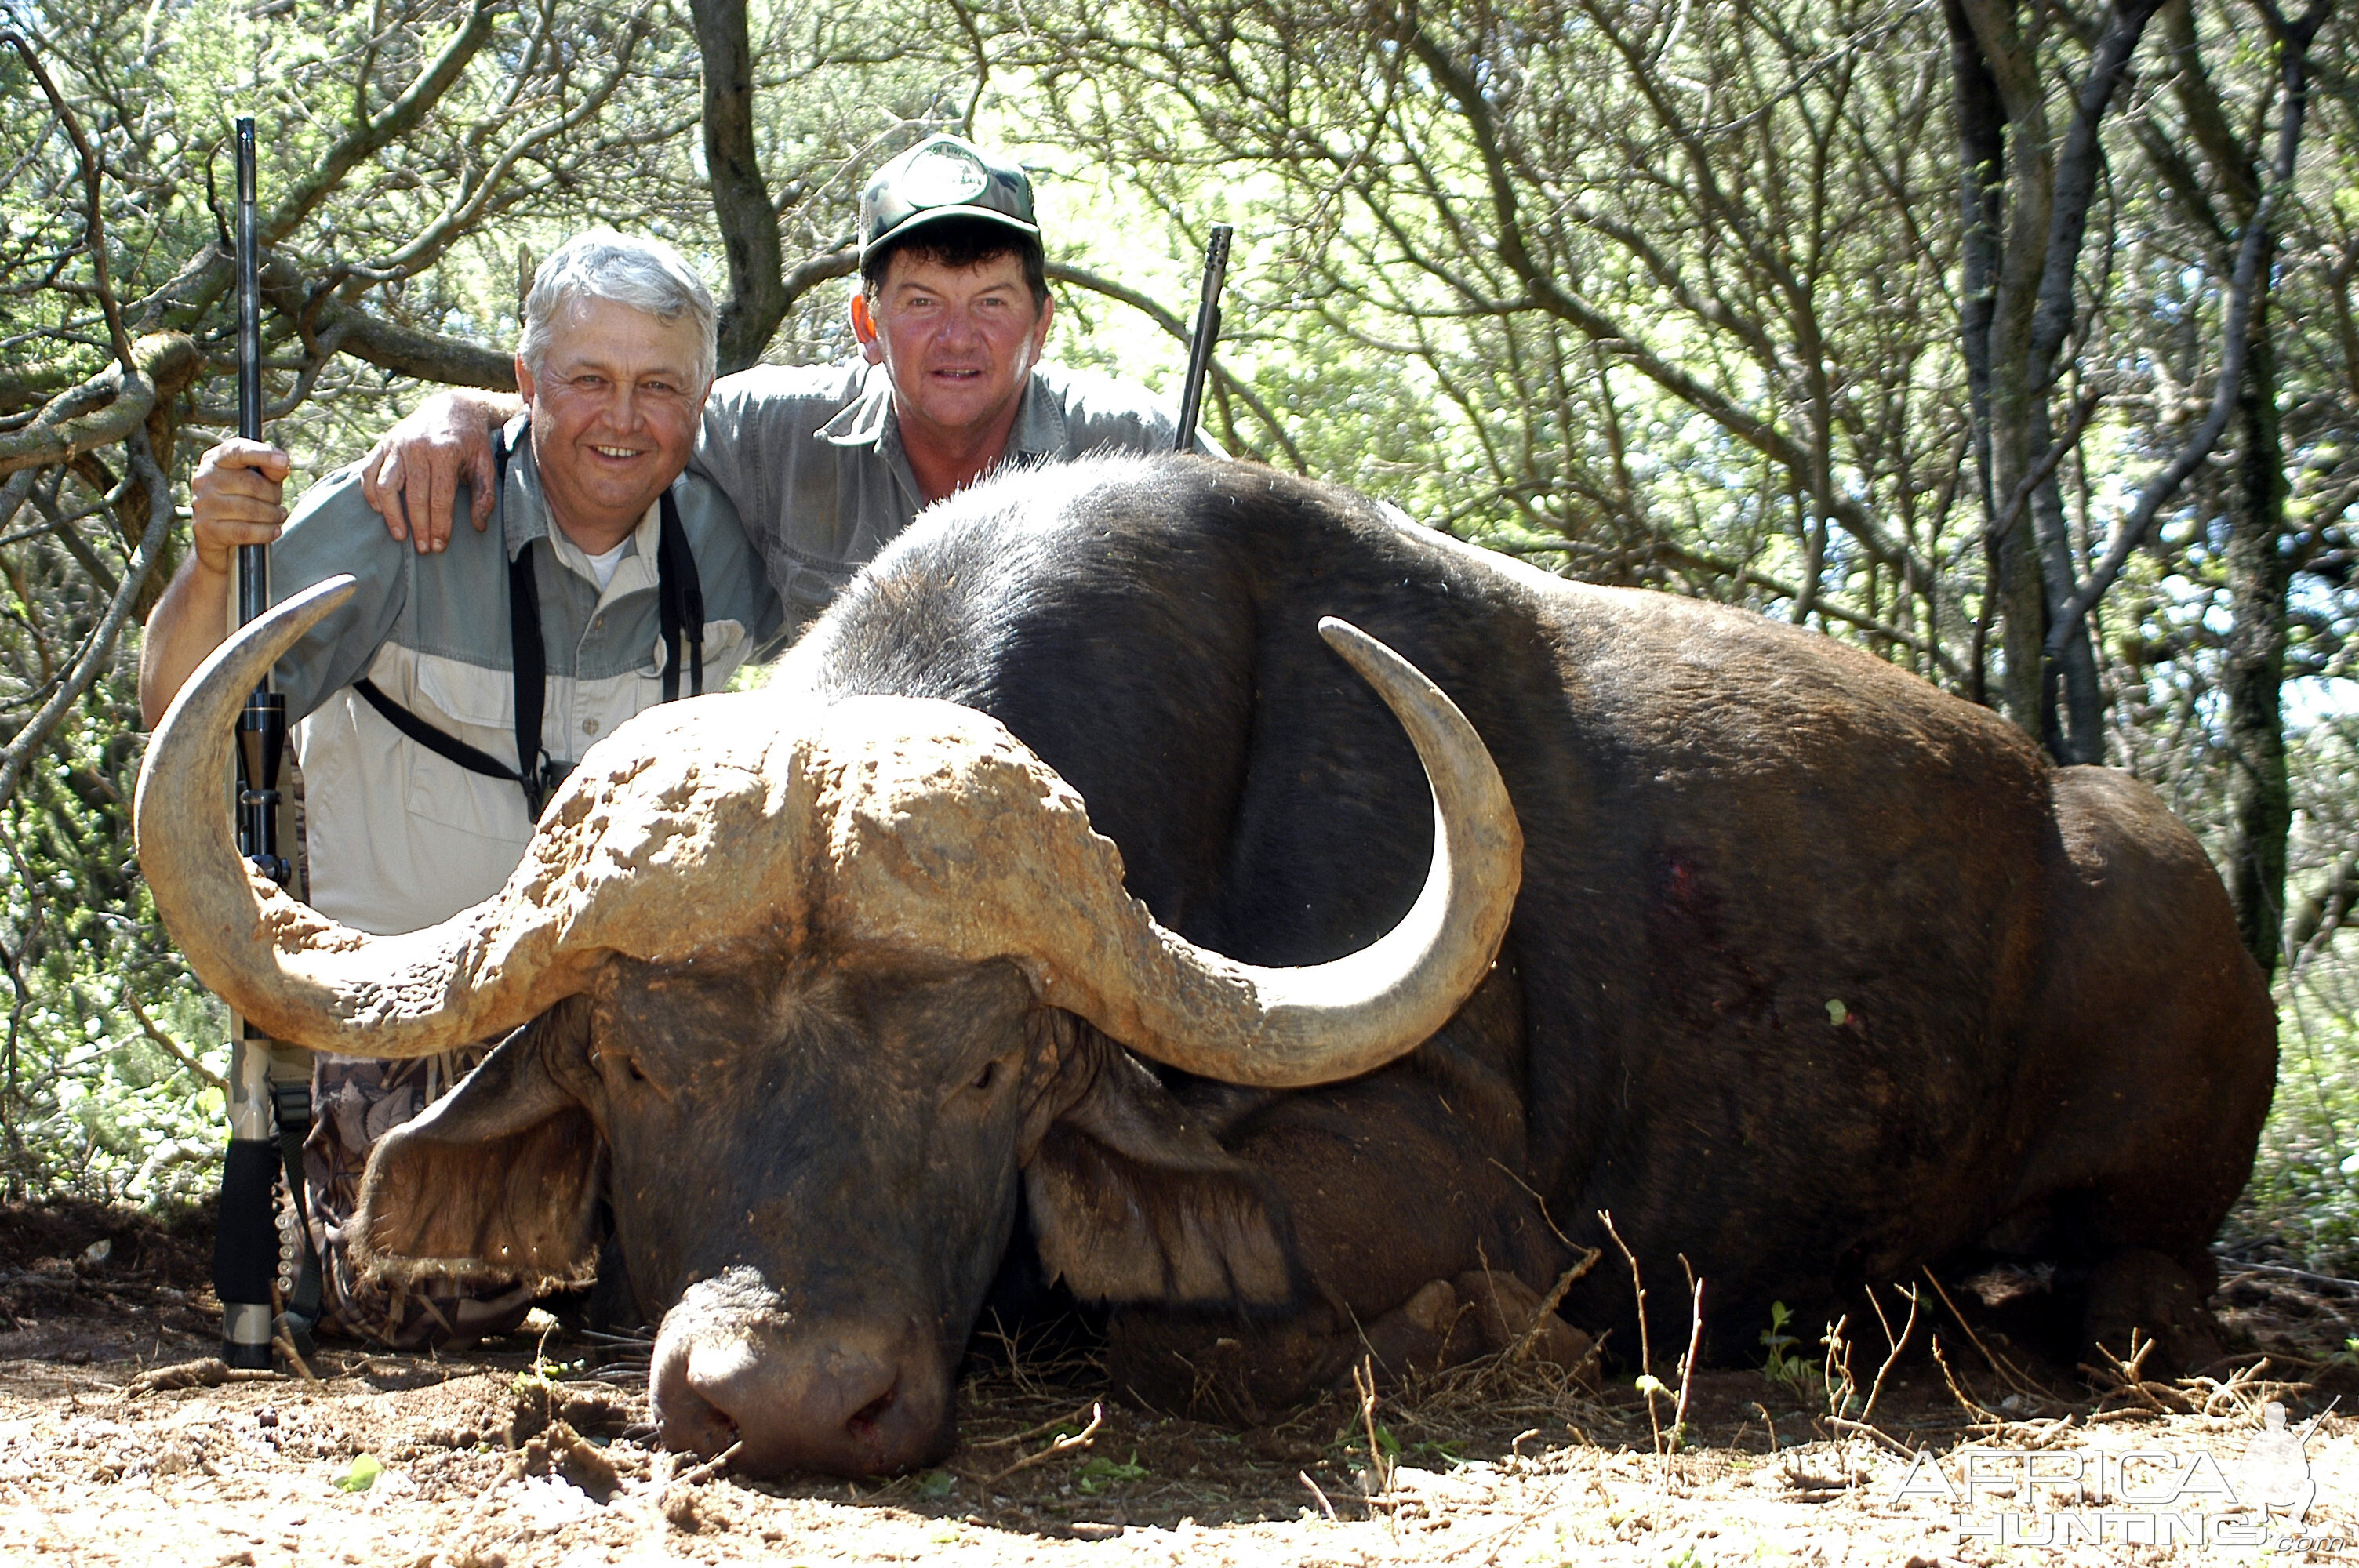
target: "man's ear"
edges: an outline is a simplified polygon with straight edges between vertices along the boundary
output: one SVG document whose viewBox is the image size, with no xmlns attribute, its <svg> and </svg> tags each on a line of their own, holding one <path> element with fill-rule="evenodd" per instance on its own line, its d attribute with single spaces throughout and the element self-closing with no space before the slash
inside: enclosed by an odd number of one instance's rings
<svg viewBox="0 0 2359 1568">
<path fill-rule="evenodd" d="M 1058 1068 L 1038 1108 L 1023 1173 L 1038 1251 L 1048 1272 L 1085 1300 L 1237 1307 L 1282 1303 L 1299 1294 L 1290 1232 L 1284 1211 L 1251 1167 L 1235 1159 L 1126 1051 L 1071 1014 L 1043 1011 L 1037 1025 L 1054 1034 Z"/>
<path fill-rule="evenodd" d="M 566 1070 L 586 1054 L 589 1008 L 585 998 L 568 999 L 504 1041 L 452 1093 L 384 1137 L 370 1155 L 354 1214 L 345 1227 L 354 1261 L 364 1272 L 385 1277 L 527 1281 L 541 1287 L 587 1282 L 595 1265 L 594 1212 L 603 1182 L 604 1149 Z"/>
<path fill-rule="evenodd" d="M 532 403 L 535 395 L 535 380 L 532 371 L 521 352 L 515 354 L 514 371 L 519 395 L 528 408 Z"/>
<path fill-rule="evenodd" d="M 872 365 L 883 362 L 884 353 L 881 339 L 875 324 L 870 301 L 864 289 L 855 289 L 849 303 L 850 321 L 865 362 Z"/>
<path fill-rule="evenodd" d="M 1031 336 L 1032 362 L 1037 366 L 1045 350 L 1045 342 L 1053 320 L 1055 310 L 1055 299 L 1052 294 L 1041 300 L 1039 307 L 1039 314 Z"/>
</svg>

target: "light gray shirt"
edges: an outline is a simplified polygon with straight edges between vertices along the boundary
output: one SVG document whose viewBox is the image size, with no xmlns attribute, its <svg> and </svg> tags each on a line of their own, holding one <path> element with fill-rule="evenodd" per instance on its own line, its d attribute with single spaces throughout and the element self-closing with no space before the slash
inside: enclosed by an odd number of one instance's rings
<svg viewBox="0 0 2359 1568">
<path fill-rule="evenodd" d="M 784 602 L 788 623 L 797 633 L 825 607 L 854 572 L 909 524 L 922 505 L 919 487 L 902 446 L 886 368 L 855 362 L 809 367 L 758 366 L 715 382 L 690 471 L 706 475 L 731 499 Z M 1012 430 L 1004 466 L 1018 468 L 1102 450 L 1152 452 L 1171 450 L 1175 420 L 1144 388 L 1106 376 L 1045 364 L 1034 370 Z"/>
<path fill-rule="evenodd" d="M 342 571 L 359 579 L 354 597 L 299 641 L 273 672 L 287 702 L 305 784 L 310 903 L 331 916 L 375 934 L 406 931 L 438 921 L 496 892 L 520 859 L 535 827 L 518 784 L 473 773 L 408 739 L 351 688 L 362 676 L 426 724 L 506 764 L 517 753 L 507 564 L 532 550 L 546 659 L 542 743 L 550 757 L 569 762 L 660 697 L 666 651 L 659 626 L 657 557 L 659 508 L 651 504 L 604 586 L 589 557 L 550 523 L 530 446 L 520 440 L 508 464 L 497 523 L 488 533 L 455 528 L 447 552 L 425 556 L 393 539 L 363 498 L 355 468 L 332 474 L 307 492 L 271 553 L 274 600 Z M 708 481 L 684 474 L 672 487 L 704 601 L 703 687 L 715 692 L 777 623 L 778 611 L 727 500 Z"/>
</svg>

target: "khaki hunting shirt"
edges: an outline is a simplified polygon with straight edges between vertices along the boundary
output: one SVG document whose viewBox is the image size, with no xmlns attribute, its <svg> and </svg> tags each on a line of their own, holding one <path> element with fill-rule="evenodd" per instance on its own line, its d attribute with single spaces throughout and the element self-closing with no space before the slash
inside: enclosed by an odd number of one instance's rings
<svg viewBox="0 0 2359 1568">
<path fill-rule="evenodd" d="M 547 660 L 542 743 L 551 758 L 570 762 L 629 718 L 660 700 L 663 657 L 656 564 L 659 507 L 650 506 L 603 592 L 586 554 L 551 525 L 522 419 L 517 420 L 495 527 L 455 527 L 447 551 L 427 557 L 389 537 L 383 521 L 362 498 L 357 468 L 336 471 L 307 492 L 271 555 L 274 600 L 342 571 L 359 578 L 358 592 L 291 649 L 276 667 L 304 778 L 310 903 L 332 917 L 375 934 L 407 931 L 437 922 L 495 892 L 519 860 L 534 828 L 519 784 L 471 772 L 407 739 L 349 687 L 362 676 L 427 724 L 506 763 L 516 752 L 507 564 L 520 551 L 532 549 Z M 720 691 L 755 646 L 773 633 L 780 612 L 732 507 L 712 482 L 686 473 L 672 487 L 705 603 L 704 690 Z"/>
</svg>

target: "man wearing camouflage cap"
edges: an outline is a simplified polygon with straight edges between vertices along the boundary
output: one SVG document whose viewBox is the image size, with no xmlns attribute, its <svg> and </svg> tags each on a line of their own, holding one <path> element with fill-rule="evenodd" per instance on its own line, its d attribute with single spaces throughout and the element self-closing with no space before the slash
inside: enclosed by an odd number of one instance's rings
<svg viewBox="0 0 2359 1568">
<path fill-rule="evenodd" d="M 1173 445 L 1173 418 L 1142 387 L 1040 362 L 1053 311 L 1029 180 L 1020 168 L 951 135 L 933 135 L 884 165 L 864 190 L 859 214 L 861 286 L 849 308 L 862 359 L 828 366 L 749 368 L 713 384 L 690 468 L 712 480 L 735 505 L 797 631 L 927 504 L 1002 467 L 1065 460 L 1095 450 L 1164 451 Z M 488 471 L 488 433 L 514 411 L 508 399 L 448 392 L 432 399 L 382 439 L 364 468 L 364 491 L 397 538 L 411 534 L 419 551 L 440 549 L 450 535 L 453 491 L 462 472 Z"/>
</svg>

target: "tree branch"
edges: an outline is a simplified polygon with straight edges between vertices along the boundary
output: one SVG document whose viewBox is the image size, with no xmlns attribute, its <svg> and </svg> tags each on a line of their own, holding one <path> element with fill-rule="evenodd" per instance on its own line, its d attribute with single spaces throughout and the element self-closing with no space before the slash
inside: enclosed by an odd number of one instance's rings
<svg viewBox="0 0 2359 1568">
<path fill-rule="evenodd" d="M 1854 497 L 1824 494 L 1811 454 L 1769 421 L 1752 415 L 1637 341 L 1609 318 L 1563 286 L 1533 257 L 1523 232 L 1516 192 L 1496 130 L 1495 109 L 1464 67 L 1421 29 L 1412 27 L 1404 34 L 1407 46 L 1456 104 L 1474 139 L 1490 192 L 1496 252 L 1538 308 L 1580 329 L 1604 351 L 1635 369 L 1787 470 L 1804 492 L 1825 499 L 1829 513 L 1881 563 L 1899 572 L 1912 592 L 1930 594 L 1933 575 L 1910 549 L 1886 535 Z"/>
<path fill-rule="evenodd" d="M 0 751 L 0 799 L 13 798 L 24 772 L 74 703 L 109 665 L 123 625 L 154 570 L 170 532 L 174 514 L 169 481 L 155 460 L 143 426 L 134 424 L 125 441 L 131 467 L 147 490 L 149 514 L 147 526 L 103 616 L 85 639 L 74 660 L 41 707 Z"/>
<path fill-rule="evenodd" d="M 2332 4 L 2321 4 L 2279 33 L 2280 73 L 2286 103 L 2269 176 L 2241 239 L 2223 322 L 2221 369 L 2204 421 L 2166 469 L 2142 493 L 2128 517 L 2118 525 L 2094 574 L 2075 588 L 2051 624 L 2044 647 L 2049 658 L 2057 657 L 2088 612 L 2112 586 L 2161 511 L 2198 467 L 2210 457 L 2233 414 L 2242 388 L 2256 302 L 2276 240 L 2272 226 L 2277 205 L 2292 183 L 2306 113 L 2308 96 L 2307 57 L 2309 47 Z"/>
<path fill-rule="evenodd" d="M 156 408 L 158 384 L 183 385 L 196 369 L 197 351 L 193 341 L 180 333 L 161 333 L 141 338 L 130 347 L 129 368 L 115 363 L 52 399 L 28 426 L 0 437 L 0 475 L 32 467 L 62 464 L 82 454 L 125 440 Z"/>
<path fill-rule="evenodd" d="M 81 163 L 86 198 L 86 245 L 92 262 L 96 293 L 109 330 L 110 339 L 119 367 L 127 373 L 135 371 L 131 341 L 111 284 L 102 210 L 102 163 L 73 114 L 27 39 L 12 29 L 0 33 L 17 52 L 49 99 L 76 148 Z"/>
<path fill-rule="evenodd" d="M 713 211 L 723 236 L 731 291 L 719 322 L 719 368 L 724 374 L 756 363 L 788 308 L 777 215 L 760 168 L 756 140 L 752 58 L 745 0 L 689 0 L 702 69 L 703 145 Z"/>
<path fill-rule="evenodd" d="M 461 77 L 469 62 L 491 37 L 500 7 L 496 0 L 474 0 L 465 23 L 403 93 L 379 114 L 353 127 L 331 147 L 316 168 L 289 189 L 262 225 L 261 243 L 273 245 L 287 236 L 358 164 L 412 130 Z"/>
<path fill-rule="evenodd" d="M 275 257 L 263 276 L 265 300 L 275 312 L 291 322 L 304 322 L 308 312 L 312 333 L 323 347 L 338 350 L 397 373 L 440 384 L 512 391 L 516 387 L 513 353 L 398 323 L 329 294 L 317 296 L 304 283 L 291 260 Z"/>
</svg>

